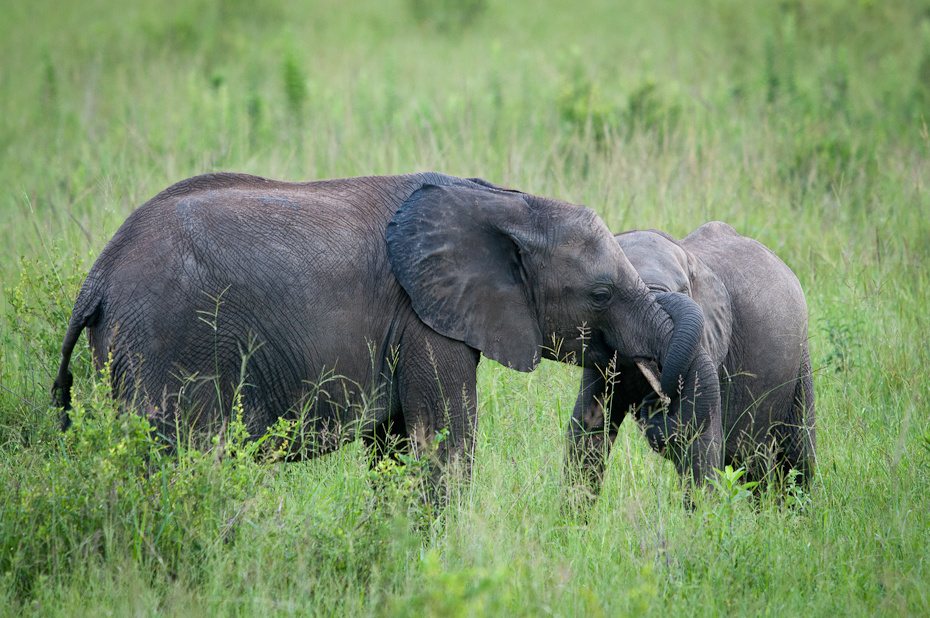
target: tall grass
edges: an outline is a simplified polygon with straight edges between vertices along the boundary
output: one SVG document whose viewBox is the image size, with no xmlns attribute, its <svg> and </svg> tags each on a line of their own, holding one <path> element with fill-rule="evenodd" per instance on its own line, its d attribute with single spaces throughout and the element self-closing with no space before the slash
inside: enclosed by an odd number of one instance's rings
<svg viewBox="0 0 930 618">
<path fill-rule="evenodd" d="M 921 2 L 849 3 L 840 0 L 586 3 L 469 2 L 462 13 L 443 13 L 446 2 L 318 2 L 215 0 L 157 3 L 39 2 L 6 6 L 0 25 L 0 231 L 4 243 L 0 375 L 0 605 L 10 614 L 246 613 L 453 614 L 927 614 L 930 610 L 930 417 L 927 412 L 930 221 L 927 112 L 930 99 L 930 21 Z M 370 470 L 361 445 L 301 464 L 261 463 L 249 457 L 216 457 L 209 444 L 165 455 L 138 418 L 117 414 L 81 343 L 74 363 L 79 424 L 62 436 L 48 394 L 71 304 L 93 258 L 132 209 L 171 183 L 198 173 L 227 169 L 292 180 L 427 170 L 470 176 L 594 207 L 612 229 L 659 228 L 681 237 L 709 219 L 723 220 L 769 246 L 794 269 L 806 290 L 818 407 L 818 470 L 812 491 L 793 495 L 793 509 L 771 496 L 745 500 L 737 477 L 686 512 L 672 466 L 651 453 L 633 425 L 624 426 L 611 459 L 603 495 L 585 522 L 561 510 L 562 439 L 579 373 L 549 363 L 525 376 L 484 361 L 479 372 L 479 429 L 474 478 L 439 515 L 419 512 L 416 465 Z"/>
</svg>

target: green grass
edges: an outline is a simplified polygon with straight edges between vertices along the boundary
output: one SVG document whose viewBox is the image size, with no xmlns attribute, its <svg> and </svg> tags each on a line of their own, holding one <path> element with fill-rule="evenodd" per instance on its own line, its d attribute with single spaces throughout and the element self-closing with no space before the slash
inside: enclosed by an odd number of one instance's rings
<svg viewBox="0 0 930 618">
<path fill-rule="evenodd" d="M 0 608 L 13 615 L 221 614 L 578 615 L 659 614 L 885 615 L 930 614 L 930 370 L 927 307 L 930 302 L 930 136 L 923 120 L 930 110 L 930 19 L 922 2 L 756 1 L 586 3 L 468 2 L 456 13 L 443 1 L 317 2 L 218 0 L 155 3 L 39 2 L 6 5 L 0 27 L 0 265 Z M 139 419 L 116 414 L 81 342 L 76 360 L 75 402 L 86 412 L 68 435 L 58 434 L 48 394 L 71 305 L 87 268 L 128 213 L 164 187 L 193 174 L 226 169 L 291 180 L 429 170 L 470 176 L 594 207 L 612 229 L 659 228 L 681 237 L 709 219 L 721 219 L 771 247 L 795 270 L 807 294 L 818 409 L 819 466 L 813 488 L 790 510 L 765 497 L 754 506 L 738 490 L 700 497 L 694 513 L 685 512 L 673 467 L 651 453 L 633 425 L 624 426 L 610 463 L 604 493 L 586 523 L 561 514 L 562 438 L 579 374 L 573 368 L 546 363 L 534 374 L 517 374 L 485 360 L 479 375 L 480 419 L 474 478 L 441 514 L 428 515 L 415 498 L 416 466 L 370 473 L 360 444 L 320 460 L 286 465 L 188 448 L 169 458 L 150 442 Z"/>
</svg>

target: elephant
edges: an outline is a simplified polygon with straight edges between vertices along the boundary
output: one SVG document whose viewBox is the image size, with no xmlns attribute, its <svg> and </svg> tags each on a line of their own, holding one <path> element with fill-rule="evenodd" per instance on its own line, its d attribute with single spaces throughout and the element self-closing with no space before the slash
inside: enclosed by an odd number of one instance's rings
<svg viewBox="0 0 930 618">
<path fill-rule="evenodd" d="M 62 346 L 62 361 L 51 391 L 67 430 L 73 378 L 68 366 L 81 331 L 86 328 L 95 367 L 108 365 L 115 398 L 145 416 L 170 445 L 178 427 L 221 428 L 237 401 L 250 439 L 257 439 L 282 418 L 296 428 L 289 442 L 293 458 L 322 455 L 360 437 L 378 460 L 399 450 L 420 458 L 428 452 L 431 479 L 438 482 L 453 462 L 460 462 L 469 477 L 477 416 L 476 372 L 481 354 L 522 373 L 534 369 L 542 357 L 606 368 L 615 354 L 680 373 L 690 360 L 666 357 L 670 342 L 682 337 L 674 323 L 687 317 L 670 315 L 643 282 L 601 219 L 589 208 L 503 188 L 486 181 L 428 172 L 287 183 L 244 174 L 216 173 L 193 177 L 167 188 L 131 213 L 98 257 L 78 294 Z"/>
<path fill-rule="evenodd" d="M 603 372 L 595 368 L 584 368 L 582 382 L 567 433 L 566 475 L 589 505 L 600 491 L 611 446 L 626 414 L 635 413 L 652 448 L 673 461 L 685 479 L 689 479 L 682 457 L 695 447 L 706 464 L 703 470 L 693 470 L 690 479 L 700 484 L 708 480 L 695 472 L 741 466 L 746 469 L 745 481 L 759 481 L 759 491 L 771 480 L 785 480 L 793 468 L 799 486 L 809 485 L 815 464 L 815 397 L 808 343 L 806 300 L 800 282 L 788 266 L 763 244 L 738 234 L 730 225 L 715 221 L 703 225 L 679 242 L 661 230 L 631 231 L 615 236 L 621 249 L 659 301 L 699 306 L 702 319 L 699 344 L 688 372 L 693 376 L 700 365 L 712 363 L 715 384 L 697 386 L 701 380 L 687 376 L 680 389 L 672 382 L 650 378 L 649 372 L 623 371 Z M 647 337 L 652 325 L 642 324 L 639 335 Z M 669 407 L 658 405 L 661 398 Z"/>
</svg>

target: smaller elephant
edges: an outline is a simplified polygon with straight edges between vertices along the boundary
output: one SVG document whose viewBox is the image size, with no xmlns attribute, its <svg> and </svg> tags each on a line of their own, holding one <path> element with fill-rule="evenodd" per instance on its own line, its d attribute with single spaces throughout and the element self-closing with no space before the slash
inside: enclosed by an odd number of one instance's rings
<svg viewBox="0 0 930 618">
<path fill-rule="evenodd" d="M 815 399 L 808 346 L 807 309 L 804 294 L 796 276 L 771 250 L 754 240 L 742 236 L 725 223 L 711 221 L 680 241 L 660 231 L 631 231 L 616 236 L 617 241 L 650 290 L 663 302 L 696 303 L 703 315 L 699 349 L 692 363 L 713 362 L 719 384 L 703 384 L 705 399 L 719 397 L 719 401 L 698 413 L 699 406 L 684 395 L 696 382 L 683 379 L 681 393 L 668 392 L 646 365 L 618 354 L 617 371 L 607 374 L 586 368 L 569 428 L 566 469 L 570 482 L 578 483 L 590 500 L 598 495 L 609 452 L 624 416 L 635 413 L 652 448 L 675 462 L 682 476 L 687 476 L 687 463 L 680 460 L 689 448 L 684 443 L 703 436 L 706 442 L 700 447 L 705 463 L 699 473 L 726 465 L 745 467 L 748 479 L 766 483 L 774 478 L 784 479 L 793 468 L 802 487 L 810 482 L 815 462 Z M 656 405 L 660 398 L 669 404 L 667 409 Z M 695 473 L 693 479 L 698 485 L 705 480 Z M 641 371 L 630 368 L 637 363 Z"/>
</svg>

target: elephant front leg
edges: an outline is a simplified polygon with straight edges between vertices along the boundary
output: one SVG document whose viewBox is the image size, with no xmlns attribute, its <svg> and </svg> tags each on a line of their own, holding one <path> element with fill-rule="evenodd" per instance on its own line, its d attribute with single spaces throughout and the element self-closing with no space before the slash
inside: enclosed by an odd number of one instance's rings
<svg viewBox="0 0 930 618">
<path fill-rule="evenodd" d="M 398 390 L 410 449 L 419 460 L 425 461 L 429 472 L 429 487 L 430 501 L 436 504 L 447 504 L 451 478 L 469 480 L 471 476 L 477 415 L 476 371 L 480 356 L 479 352 L 463 343 L 446 338 L 424 327 L 416 336 L 406 335 L 397 371 Z"/>
<path fill-rule="evenodd" d="M 618 389 L 613 379 L 608 379 L 599 369 L 584 369 L 582 384 L 567 431 L 567 448 L 565 466 L 565 480 L 571 494 L 570 499 L 576 506 L 585 509 L 593 504 L 600 492 L 611 448 L 617 436 L 620 424 L 626 415 L 631 404 L 628 389 Z"/>
<path fill-rule="evenodd" d="M 811 485 L 816 462 L 815 397 L 809 352 L 805 341 L 801 365 L 787 424 L 782 430 L 783 434 L 784 452 L 781 463 L 782 473 L 787 479 L 789 471 L 794 468 L 799 474 L 796 480 L 801 488 L 807 488 Z"/>
</svg>

